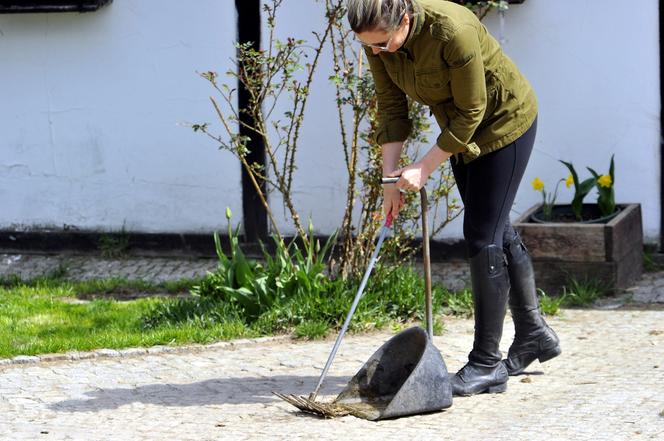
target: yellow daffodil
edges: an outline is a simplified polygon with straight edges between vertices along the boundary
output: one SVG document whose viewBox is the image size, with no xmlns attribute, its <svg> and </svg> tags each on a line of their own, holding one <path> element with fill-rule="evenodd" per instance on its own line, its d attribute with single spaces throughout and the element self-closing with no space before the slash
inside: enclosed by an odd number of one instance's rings
<svg viewBox="0 0 664 441">
<path fill-rule="evenodd" d="M 539 177 L 536 177 L 532 182 L 533 189 L 537 191 L 540 191 L 544 189 L 544 184 Z"/>
<path fill-rule="evenodd" d="M 600 186 L 607 188 L 611 187 L 612 183 L 612 180 L 610 175 L 602 175 L 597 181 Z"/>
<path fill-rule="evenodd" d="M 574 182 L 572 174 L 570 174 L 565 181 L 566 188 L 570 188 L 573 184 Z"/>
</svg>

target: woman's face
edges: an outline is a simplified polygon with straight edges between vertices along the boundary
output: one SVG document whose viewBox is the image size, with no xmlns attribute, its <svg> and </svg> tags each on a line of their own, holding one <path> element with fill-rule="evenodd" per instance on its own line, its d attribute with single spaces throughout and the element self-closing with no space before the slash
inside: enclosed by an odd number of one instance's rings
<svg viewBox="0 0 664 441">
<path fill-rule="evenodd" d="M 384 51 L 389 52 L 394 52 L 402 46 L 406 40 L 410 29 L 410 19 L 407 13 L 405 14 L 398 28 L 391 33 L 381 29 L 377 29 L 370 31 L 361 32 L 356 34 L 361 43 L 371 48 L 374 54 L 377 54 Z"/>
</svg>

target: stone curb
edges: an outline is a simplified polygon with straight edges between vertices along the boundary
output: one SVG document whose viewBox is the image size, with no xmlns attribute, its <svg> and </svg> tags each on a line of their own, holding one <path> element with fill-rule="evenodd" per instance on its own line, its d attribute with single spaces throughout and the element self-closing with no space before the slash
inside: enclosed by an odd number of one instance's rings
<svg viewBox="0 0 664 441">
<path fill-rule="evenodd" d="M 218 342 L 206 345 L 198 344 L 192 344 L 180 346 L 168 346 L 158 345 L 146 348 L 142 347 L 129 348 L 117 350 L 113 349 L 98 349 L 90 351 L 73 351 L 62 353 L 47 354 L 36 356 L 25 356 L 23 355 L 5 359 L 0 359 L 0 368 L 9 367 L 19 365 L 28 365 L 52 362 L 73 361 L 92 359 L 125 358 L 148 355 L 172 354 L 185 353 L 194 353 L 206 350 L 221 350 L 274 342 L 280 342 L 292 340 L 292 335 L 264 337 L 249 339 L 240 339 L 228 341 Z"/>
</svg>

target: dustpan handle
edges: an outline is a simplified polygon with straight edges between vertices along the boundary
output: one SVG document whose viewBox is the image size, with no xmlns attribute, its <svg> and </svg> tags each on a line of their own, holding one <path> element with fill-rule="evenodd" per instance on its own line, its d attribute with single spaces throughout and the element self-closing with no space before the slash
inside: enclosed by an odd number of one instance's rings
<svg viewBox="0 0 664 441">
<path fill-rule="evenodd" d="M 423 186 L 420 190 L 422 216 L 422 232 L 423 254 L 423 266 L 425 282 L 425 304 L 426 326 L 427 334 L 431 340 L 433 337 L 432 298 L 430 254 L 429 239 L 428 216 L 428 200 L 426 190 Z M 392 183 L 396 183 L 400 177 L 382 177 L 382 184 Z"/>
<path fill-rule="evenodd" d="M 433 337 L 432 297 L 431 269 L 430 260 L 429 233 L 428 222 L 428 200 L 426 191 L 424 187 L 420 188 L 421 204 L 422 231 L 423 255 L 423 266 L 425 282 L 425 306 L 427 333 L 431 341 Z"/>
</svg>

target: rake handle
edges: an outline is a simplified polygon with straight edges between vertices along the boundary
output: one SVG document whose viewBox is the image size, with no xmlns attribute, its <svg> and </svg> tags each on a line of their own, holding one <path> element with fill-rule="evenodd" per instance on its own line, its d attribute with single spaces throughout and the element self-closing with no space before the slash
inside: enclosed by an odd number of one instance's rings
<svg viewBox="0 0 664 441">
<path fill-rule="evenodd" d="M 361 298 L 370 274 L 374 266 L 383 242 L 387 234 L 391 227 L 392 219 L 391 215 L 388 215 L 385 224 L 382 228 L 379 236 L 378 241 L 362 280 L 351 307 L 336 341 L 318 381 L 316 388 L 309 396 L 309 401 L 315 401 L 319 391 L 330 367 L 352 318 L 353 315 Z"/>
<path fill-rule="evenodd" d="M 376 246 L 348 314 L 337 338 L 316 386 L 313 392 L 311 392 L 308 398 L 311 402 L 315 401 L 324 380 L 335 357 L 342 340 L 345 334 L 362 295 L 370 274 L 375 264 L 379 252 L 390 228 L 393 220 L 390 212 L 387 216 L 385 223 L 382 228 Z M 420 189 L 422 216 L 423 261 L 425 282 L 425 301 L 426 329 L 429 339 L 433 339 L 432 297 L 431 286 L 431 274 L 428 221 L 428 200 L 425 188 Z M 382 183 L 396 183 L 400 177 L 390 177 L 382 179 Z"/>
</svg>

